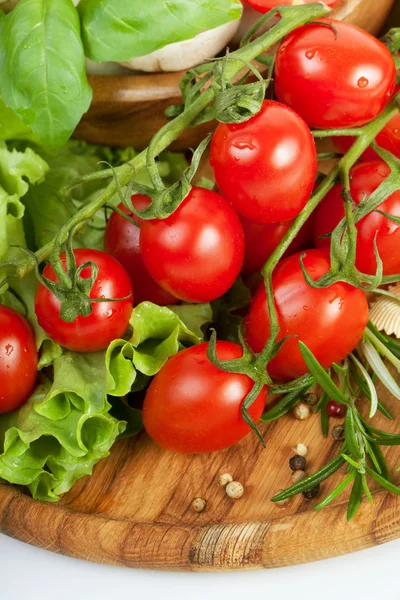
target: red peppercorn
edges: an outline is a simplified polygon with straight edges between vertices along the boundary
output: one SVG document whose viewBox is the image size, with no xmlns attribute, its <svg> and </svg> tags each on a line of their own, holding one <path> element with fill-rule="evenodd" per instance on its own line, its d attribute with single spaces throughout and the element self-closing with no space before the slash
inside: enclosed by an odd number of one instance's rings
<svg viewBox="0 0 400 600">
<path fill-rule="evenodd" d="M 337 402 L 333 400 L 331 400 L 327 405 L 326 409 L 327 413 L 330 417 L 344 417 L 347 411 L 347 406 L 343 404 Z"/>
</svg>

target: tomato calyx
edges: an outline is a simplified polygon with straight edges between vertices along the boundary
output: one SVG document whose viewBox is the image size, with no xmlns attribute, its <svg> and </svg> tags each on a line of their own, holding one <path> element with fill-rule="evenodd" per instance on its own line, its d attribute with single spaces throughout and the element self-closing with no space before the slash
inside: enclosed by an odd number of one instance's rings
<svg viewBox="0 0 400 600">
<path fill-rule="evenodd" d="M 243 349 L 243 355 L 239 358 L 228 360 L 220 360 L 217 356 L 217 339 L 216 332 L 213 328 L 207 350 L 207 357 L 211 363 L 221 370 L 230 373 L 236 373 L 246 375 L 255 382 L 252 388 L 242 403 L 241 412 L 243 420 L 247 423 L 257 436 L 264 448 L 265 446 L 265 441 L 263 436 L 249 412 L 249 409 L 256 400 L 264 386 L 270 384 L 271 380 L 264 365 L 260 366 L 258 362 L 258 357 L 252 351 L 246 342 L 241 331 L 239 329 L 239 340 Z"/>
<path fill-rule="evenodd" d="M 73 323 L 78 316 L 88 317 L 92 312 L 92 303 L 114 302 L 118 302 L 126 300 L 130 298 L 132 294 L 121 298 L 90 298 L 90 293 L 99 273 L 98 265 L 92 261 L 86 261 L 78 267 L 72 246 L 73 230 L 66 243 L 65 255 L 66 271 L 62 262 L 59 253 L 54 253 L 50 262 L 59 281 L 53 281 L 41 274 L 39 267 L 39 262 L 35 254 L 24 248 L 20 247 L 25 253 L 32 257 L 35 262 L 35 270 L 36 276 L 40 283 L 52 293 L 60 302 L 60 318 L 67 323 Z M 91 271 L 89 277 L 83 277 L 82 272 L 88 269 Z"/>
<path fill-rule="evenodd" d="M 375 142 L 371 142 L 371 146 L 382 160 L 389 166 L 390 172 L 388 176 L 368 198 L 356 205 L 351 197 L 349 172 L 351 164 L 342 159 L 339 170 L 342 186 L 342 196 L 346 215 L 329 235 L 331 239 L 330 249 L 331 261 L 331 267 L 328 273 L 316 280 L 311 278 L 303 263 L 303 257 L 300 258 L 302 271 L 307 282 L 311 287 L 318 288 L 327 287 L 338 281 L 346 282 L 365 291 L 373 290 L 381 285 L 399 280 L 400 274 L 383 276 L 383 265 L 377 245 L 377 232 L 374 241 L 374 253 L 377 267 L 374 275 L 363 273 L 356 268 L 357 230 L 356 224 L 367 215 L 375 210 L 398 224 L 399 220 L 396 216 L 384 213 L 378 209 L 379 205 L 393 193 L 400 188 L 400 160 L 384 149 L 378 146 Z M 387 115 L 392 113 L 393 108 L 400 97 L 399 92 L 385 111 Z M 364 132 L 374 126 L 374 121 L 363 128 Z M 357 134 L 359 142 L 361 128 Z"/>
<path fill-rule="evenodd" d="M 158 134 L 156 134 L 150 144 L 147 153 L 146 163 L 147 171 L 151 180 L 152 187 L 138 183 L 131 179 L 126 189 L 125 194 L 121 192 L 117 175 L 114 176 L 121 201 L 128 209 L 132 213 L 142 220 L 165 219 L 175 212 L 192 190 L 191 182 L 197 171 L 201 159 L 211 139 L 211 133 L 202 141 L 194 152 L 190 165 L 183 173 L 180 179 L 168 187 L 165 186 L 159 173 L 156 161 L 157 151 L 157 140 Z M 135 208 L 131 200 L 132 191 L 151 198 L 151 203 L 145 209 L 139 210 Z"/>
</svg>

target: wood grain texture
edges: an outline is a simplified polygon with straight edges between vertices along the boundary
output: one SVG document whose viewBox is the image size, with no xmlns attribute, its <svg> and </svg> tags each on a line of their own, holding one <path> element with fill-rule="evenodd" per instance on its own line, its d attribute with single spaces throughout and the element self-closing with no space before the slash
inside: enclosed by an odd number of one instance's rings
<svg viewBox="0 0 400 600">
<path fill-rule="evenodd" d="M 179 103 L 181 97 L 179 85 L 183 72 L 162 74 L 137 74 L 130 76 L 90 76 L 89 81 L 94 93 L 91 107 L 76 129 L 74 137 L 98 144 L 105 144 L 113 146 L 132 146 L 139 150 L 145 148 L 152 137 L 166 121 L 164 111 L 169 105 Z M 375 34 L 379 33 L 394 3 L 394 0 L 343 0 L 338 7 L 332 12 L 332 16 L 357 25 Z M 170 148 L 180 150 L 196 146 L 214 127 L 213 122 L 187 130 Z"/>
<path fill-rule="evenodd" d="M 119 566 L 193 571 L 268 568 L 313 561 L 354 551 L 385 542 L 400 536 L 400 498 L 375 490 L 373 506 L 365 500 L 357 517 L 349 524 L 346 520 L 346 495 L 341 496 L 335 504 L 318 513 L 311 511 L 318 500 L 308 501 L 299 495 L 283 508 L 271 503 L 270 499 L 277 491 L 290 485 L 292 476 L 287 462 L 293 453 L 292 446 L 301 441 L 310 448 L 307 456 L 309 473 L 317 470 L 340 450 L 339 442 L 322 438 L 318 414 L 301 423 L 289 415 L 274 423 L 261 427 L 268 445 L 264 450 L 254 436 L 250 435 L 232 448 L 209 455 L 185 455 L 164 451 L 155 446 L 144 433 L 134 439 L 118 442 L 112 450 L 111 457 L 98 464 L 93 476 L 81 479 L 59 504 L 44 504 L 33 500 L 10 485 L 0 485 L 0 531 L 36 546 L 82 559 Z M 218 476 L 228 471 L 245 486 L 244 496 L 238 500 L 230 500 L 218 483 Z M 400 448 L 389 448 L 386 454 L 395 479 L 400 457 Z M 400 419 L 400 403 L 379 388 L 380 397 Z M 203 496 L 208 502 L 205 512 L 198 514 L 190 506 L 195 496 Z M 377 426 L 393 432 L 399 429 L 398 422 L 377 416 Z M 342 477 L 340 472 L 322 485 L 322 494 L 328 494 Z M 340 421 L 331 419 L 331 428 Z"/>
</svg>

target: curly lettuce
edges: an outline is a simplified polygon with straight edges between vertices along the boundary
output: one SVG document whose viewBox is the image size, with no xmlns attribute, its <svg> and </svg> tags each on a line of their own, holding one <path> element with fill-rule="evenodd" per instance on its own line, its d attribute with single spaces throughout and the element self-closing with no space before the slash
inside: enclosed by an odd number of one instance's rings
<svg viewBox="0 0 400 600">
<path fill-rule="evenodd" d="M 132 332 L 128 340 L 115 340 L 106 351 L 82 354 L 63 350 L 62 354 L 53 358 L 53 370 L 41 374 L 40 383 L 27 403 L 18 410 L 0 417 L 0 478 L 14 484 L 26 486 L 34 498 L 44 501 L 57 501 L 80 477 L 91 474 L 96 463 L 108 455 L 117 437 L 125 437 L 137 434 L 142 427 L 140 410 L 130 407 L 127 395 L 133 390 L 143 388 L 151 376 L 157 373 L 168 358 L 183 348 L 203 341 L 201 327 L 211 319 L 210 305 L 189 305 L 171 309 L 146 302 L 137 306 L 133 311 L 131 320 Z"/>
</svg>

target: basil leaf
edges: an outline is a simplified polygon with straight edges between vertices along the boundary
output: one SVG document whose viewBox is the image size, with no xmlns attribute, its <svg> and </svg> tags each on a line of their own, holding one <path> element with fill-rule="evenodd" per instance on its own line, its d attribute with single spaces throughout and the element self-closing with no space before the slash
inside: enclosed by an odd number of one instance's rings
<svg viewBox="0 0 400 600">
<path fill-rule="evenodd" d="M 92 96 L 92 91 L 86 79 L 85 66 L 78 13 L 70 0 L 21 0 L 14 10 L 0 21 L 0 91 L 7 106 L 14 110 L 24 123 L 32 128 L 40 143 L 53 149 L 59 147 L 67 141 L 82 115 L 89 107 Z"/>
<path fill-rule="evenodd" d="M 240 0 L 153 0 L 149 2 L 142 2 L 122 0 L 81 0 L 78 9 L 81 18 L 83 39 L 86 56 L 96 61 L 128 61 L 132 58 L 148 54 L 170 44 L 192 38 L 206 30 L 212 29 L 241 17 L 242 6 Z"/>
</svg>

